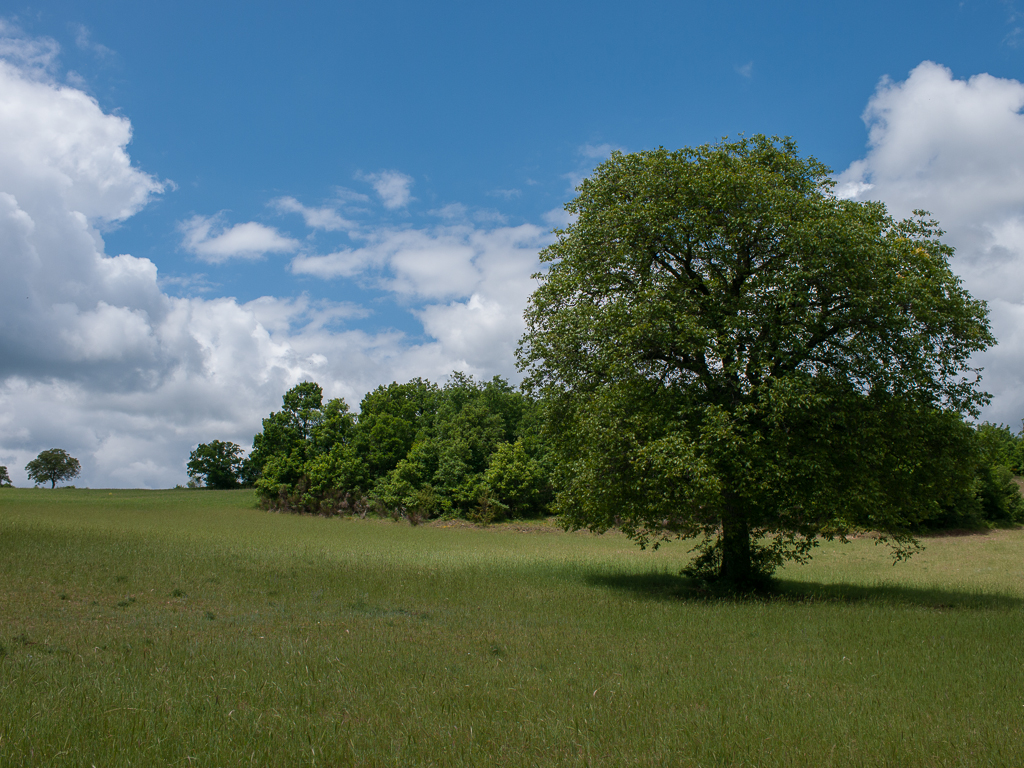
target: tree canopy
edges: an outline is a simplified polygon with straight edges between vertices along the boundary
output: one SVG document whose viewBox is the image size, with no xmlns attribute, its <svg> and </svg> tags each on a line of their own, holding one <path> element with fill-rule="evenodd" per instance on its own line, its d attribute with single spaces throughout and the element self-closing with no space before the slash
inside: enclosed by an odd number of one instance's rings
<svg viewBox="0 0 1024 768">
<path fill-rule="evenodd" d="M 769 573 L 786 558 L 804 559 L 819 536 L 839 536 L 859 525 L 881 531 L 902 557 L 914 544 L 911 532 L 971 483 L 971 430 L 962 421 L 985 401 L 969 356 L 993 343 L 985 305 L 968 294 L 948 266 L 952 251 L 924 211 L 905 221 L 892 218 L 881 203 L 838 200 L 826 166 L 799 153 L 793 140 L 755 137 L 676 151 L 616 153 L 583 182 L 567 210 L 576 218 L 541 255 L 549 265 L 526 310 L 527 329 L 517 354 L 531 391 L 549 402 L 551 442 L 559 458 L 560 491 L 556 506 L 572 526 L 602 531 L 616 524 L 641 543 L 702 534 L 705 543 L 695 569 L 741 585 Z"/>
<path fill-rule="evenodd" d="M 79 461 L 62 449 L 49 449 L 42 452 L 25 466 L 29 479 L 38 484 L 51 482 L 51 488 L 55 488 L 56 483 L 66 481 L 78 476 L 81 470 Z"/>
<path fill-rule="evenodd" d="M 0 487 L 12 487 L 12 482 L 9 475 L 8 470 L 6 466 L 0 466 Z"/>
<path fill-rule="evenodd" d="M 241 447 L 235 443 L 215 440 L 207 444 L 200 444 L 190 453 L 187 468 L 188 476 L 209 489 L 231 489 L 240 487 L 245 456 Z"/>
<path fill-rule="evenodd" d="M 949 528 L 963 520 L 969 524 L 976 521 L 1003 523 L 1024 523 L 1024 498 L 1021 494 L 1021 488 L 1014 480 L 1014 475 L 1024 474 L 1024 431 L 1014 434 L 1007 425 L 995 425 L 987 422 L 975 426 L 975 452 L 976 456 L 975 479 L 971 493 L 947 511 Z"/>
<path fill-rule="evenodd" d="M 263 430 L 255 438 L 246 469 L 264 503 L 274 508 L 323 514 L 336 514 L 376 507 L 382 512 L 415 520 L 443 515 L 492 520 L 503 515 L 526 516 L 541 514 L 550 498 L 549 464 L 545 445 L 540 437 L 538 404 L 498 377 L 484 383 L 455 372 L 443 388 L 423 379 L 377 387 L 363 398 L 357 418 L 340 398 L 323 403 L 321 387 L 313 382 L 302 382 L 284 395 L 284 408 L 263 420 Z"/>
</svg>

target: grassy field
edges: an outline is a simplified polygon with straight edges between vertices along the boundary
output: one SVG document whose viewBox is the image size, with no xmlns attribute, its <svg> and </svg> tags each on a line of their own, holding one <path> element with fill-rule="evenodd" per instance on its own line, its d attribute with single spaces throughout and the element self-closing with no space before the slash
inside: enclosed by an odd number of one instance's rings
<svg viewBox="0 0 1024 768">
<path fill-rule="evenodd" d="M 870 539 L 820 547 L 812 564 L 783 572 L 783 595 L 770 601 L 706 600 L 676 575 L 688 556 L 682 542 L 644 553 L 619 535 L 566 534 L 543 524 L 532 529 L 419 526 L 372 520 L 301 518 L 258 511 L 249 492 L 46 490 L 0 490 L 0 767 L 17 766 L 845 766 L 1018 766 L 1024 754 L 1024 531 L 928 539 L 925 552 L 898 566 Z"/>
</svg>

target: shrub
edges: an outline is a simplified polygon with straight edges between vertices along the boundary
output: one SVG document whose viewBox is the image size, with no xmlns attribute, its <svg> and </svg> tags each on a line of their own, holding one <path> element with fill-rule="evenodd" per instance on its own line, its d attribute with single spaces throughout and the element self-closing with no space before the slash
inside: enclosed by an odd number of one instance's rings
<svg viewBox="0 0 1024 768">
<path fill-rule="evenodd" d="M 484 475 L 484 482 L 497 501 L 506 506 L 510 515 L 518 517 L 536 515 L 539 511 L 542 494 L 545 483 L 539 464 L 527 455 L 522 440 L 517 440 L 513 443 L 501 443 L 491 456 L 489 465 Z"/>
</svg>

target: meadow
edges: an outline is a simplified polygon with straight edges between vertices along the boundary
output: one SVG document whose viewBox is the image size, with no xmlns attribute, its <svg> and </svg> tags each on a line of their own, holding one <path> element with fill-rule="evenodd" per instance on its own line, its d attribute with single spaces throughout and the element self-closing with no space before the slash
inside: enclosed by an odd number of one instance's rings
<svg viewBox="0 0 1024 768">
<path fill-rule="evenodd" d="M 301 517 L 260 511 L 249 491 L 132 491 L 3 489 L 0 493 L 0 766 L 739 766 L 1003 766 L 1019 764 L 1024 741 L 1024 530 L 925 539 L 925 551 L 898 565 L 870 538 L 819 547 L 811 564 L 784 569 L 776 598 L 751 600 L 710 598 L 676 574 L 689 557 L 685 541 L 643 552 L 619 534 L 564 533 L 548 522 L 474 527 L 453 522 L 413 526 L 384 520 Z"/>
</svg>

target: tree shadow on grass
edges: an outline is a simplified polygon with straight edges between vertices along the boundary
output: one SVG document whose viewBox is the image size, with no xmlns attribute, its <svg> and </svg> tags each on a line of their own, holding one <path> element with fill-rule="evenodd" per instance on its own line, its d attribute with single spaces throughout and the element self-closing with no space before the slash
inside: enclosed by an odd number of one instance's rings
<svg viewBox="0 0 1024 768">
<path fill-rule="evenodd" d="M 1024 609 L 1024 599 L 1012 595 L 893 585 L 828 584 L 782 579 L 774 580 L 770 589 L 744 594 L 711 587 L 683 576 L 662 572 L 645 573 L 593 574 L 585 578 L 587 584 L 631 593 L 637 597 L 658 600 L 692 602 L 769 602 L 785 604 L 805 604 L 820 603 L 843 604 L 872 603 L 940 609 Z"/>
</svg>

